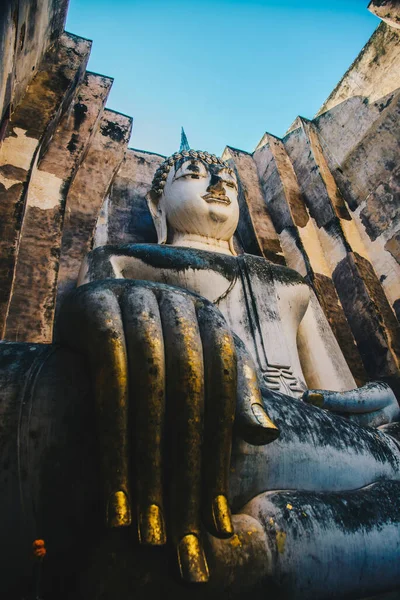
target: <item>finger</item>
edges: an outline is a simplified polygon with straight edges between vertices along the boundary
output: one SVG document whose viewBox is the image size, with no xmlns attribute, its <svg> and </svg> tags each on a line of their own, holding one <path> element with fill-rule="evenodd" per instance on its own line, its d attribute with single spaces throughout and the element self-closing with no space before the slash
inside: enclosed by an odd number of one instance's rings
<svg viewBox="0 0 400 600">
<path fill-rule="evenodd" d="M 204 401 L 203 368 L 202 346 L 193 302 L 189 297 L 179 292 L 160 291 L 159 302 L 165 346 L 167 381 L 167 410 L 169 430 L 173 432 L 171 442 L 170 504 L 172 537 L 178 553 L 178 562 L 183 579 L 190 582 L 206 582 L 209 577 L 208 568 L 200 536 L 201 527 L 200 512 L 201 470 L 201 457 Z"/>
<path fill-rule="evenodd" d="M 127 360 L 121 314 L 117 298 L 118 290 L 113 291 L 100 283 L 80 287 L 69 302 L 61 324 L 61 338 L 88 357 L 94 385 L 96 412 L 97 436 L 99 441 L 102 464 L 104 489 L 106 508 L 106 521 L 109 527 L 118 527 L 130 525 L 131 521 L 128 469 L 128 405 Z"/>
<path fill-rule="evenodd" d="M 128 288 L 124 293 L 121 303 L 128 357 L 131 404 L 133 408 L 133 436 L 136 503 L 139 541 L 144 544 L 161 545 L 166 542 L 162 482 L 162 451 L 165 409 L 165 371 L 163 335 L 158 303 L 154 294 L 150 289 L 135 286 Z"/>
<path fill-rule="evenodd" d="M 228 499 L 229 475 L 231 454 L 232 434 L 236 403 L 237 370 L 235 345 L 231 334 L 221 314 L 211 305 L 199 303 L 197 309 L 198 319 L 203 348 L 205 375 L 205 414 L 204 437 L 203 470 L 203 514 L 206 526 L 210 533 L 223 538 L 229 537 L 234 533 Z"/>
<path fill-rule="evenodd" d="M 257 373 L 254 363 L 250 355 L 242 341 L 236 336 L 234 336 L 237 355 L 238 373 L 237 398 L 237 409 L 236 426 L 239 434 L 244 440 L 253 445 L 264 445 L 273 441 L 278 438 L 280 434 L 279 430 L 269 417 L 264 408 L 263 401 L 258 382 Z"/>
<path fill-rule="evenodd" d="M 398 407 L 396 398 L 392 390 L 386 383 L 380 382 L 370 382 L 362 387 L 347 391 L 341 392 L 325 390 L 307 390 L 303 395 L 302 399 L 307 403 L 335 412 L 348 413 L 353 414 L 368 413 L 383 409 L 392 405 Z"/>
</svg>

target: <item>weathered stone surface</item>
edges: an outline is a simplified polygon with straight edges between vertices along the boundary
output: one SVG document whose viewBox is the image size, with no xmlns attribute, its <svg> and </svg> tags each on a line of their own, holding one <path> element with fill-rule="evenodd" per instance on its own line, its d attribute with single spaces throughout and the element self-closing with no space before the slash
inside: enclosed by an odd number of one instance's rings
<svg viewBox="0 0 400 600">
<path fill-rule="evenodd" d="M 340 190 L 352 211 L 352 217 L 389 301 L 393 305 L 400 296 L 400 269 L 384 245 L 399 230 L 399 203 L 398 172 L 396 159 L 400 137 L 399 128 L 399 90 L 370 104 L 365 98 L 357 97 L 351 98 L 317 118 L 314 122 L 326 160 Z"/>
<path fill-rule="evenodd" d="M 384 294 L 374 271 L 370 264 L 362 257 L 356 254 L 349 253 L 347 257 L 338 265 L 333 274 L 333 279 L 348 320 L 354 335 L 368 375 L 372 379 L 379 379 L 388 381 L 398 395 L 400 391 L 399 365 L 400 349 L 400 327 Z"/>
<path fill-rule="evenodd" d="M 113 80 L 102 76 L 86 73 L 84 80 L 77 90 L 70 107 L 59 123 L 53 136 L 32 171 L 25 203 L 25 210 L 14 276 L 13 293 L 10 299 L 4 335 L 4 339 L 24 341 L 51 341 L 64 212 L 67 194 L 85 150 L 89 146 L 108 95 Z"/>
<path fill-rule="evenodd" d="M 86 156 L 82 162 L 68 194 L 65 214 L 58 281 L 58 291 L 57 304 L 61 303 L 62 295 L 75 286 L 81 262 L 84 257 L 91 247 L 94 230 L 102 204 L 123 158 L 132 128 L 132 118 L 108 109 L 105 109 Z"/>
<path fill-rule="evenodd" d="M 265 134 L 262 139 L 262 143 L 254 153 L 253 157 L 258 169 L 262 190 L 270 212 L 274 214 L 273 222 L 278 234 L 287 226 L 295 225 L 299 227 L 305 227 L 309 220 L 309 215 L 302 198 L 300 188 L 292 165 L 281 140 L 269 134 Z"/>
<path fill-rule="evenodd" d="M 387 181 L 380 183 L 374 191 L 369 194 L 365 201 L 364 206 L 359 214 L 366 231 L 371 240 L 374 241 L 382 234 L 392 227 L 398 228 L 400 224 L 400 169 L 396 169 Z"/>
<path fill-rule="evenodd" d="M 14 51 L 16 43 L 17 29 L 16 14 L 17 0 L 13 2 L 3 2 L 0 8 L 0 122 L 4 123 L 3 119 L 5 120 L 9 118 L 11 110 L 11 102 L 13 95 L 13 79 L 12 74 L 14 62 Z"/>
<path fill-rule="evenodd" d="M 16 107 L 25 93 L 27 87 L 36 73 L 42 58 L 49 46 L 54 43 L 63 31 L 66 15 L 68 0 L 44 0 L 40 4 L 26 0 L 5 0 L 0 6 L 0 121 L 8 107 Z"/>
<path fill-rule="evenodd" d="M 367 374 L 365 369 L 350 326 L 347 320 L 335 286 L 331 278 L 319 273 L 314 273 L 307 278 L 315 291 L 319 301 L 342 351 L 347 363 L 358 386 L 364 385 L 368 379 Z"/>
<path fill-rule="evenodd" d="M 389 107 L 393 100 L 395 92 L 390 93 L 371 103 L 367 98 L 360 96 L 351 97 L 314 119 L 313 123 L 318 134 L 319 140 L 330 169 L 336 180 L 340 182 L 341 168 L 347 157 L 363 139 L 376 121 L 382 117 L 382 113 Z M 300 126 L 297 120 L 296 125 Z"/>
<path fill-rule="evenodd" d="M 356 96 L 361 96 L 373 102 L 400 87 L 400 31 L 382 22 L 331 94 L 316 115 L 318 116 L 349 98 Z"/>
<path fill-rule="evenodd" d="M 400 297 L 400 268 L 385 247 L 386 242 L 400 229 L 400 214 L 399 179 L 397 157 L 400 140 L 400 93 L 398 91 L 374 104 L 365 106 L 362 111 L 352 102 L 350 107 L 347 101 L 341 114 L 339 105 L 332 112 L 332 118 L 328 118 L 330 113 L 321 116 L 316 123 L 324 152 L 336 181 L 352 212 L 352 217 L 371 261 L 383 286 L 391 305 Z M 345 133 L 341 136 L 341 131 L 348 131 L 354 134 L 353 144 L 350 136 Z M 348 239 L 354 244 L 355 237 L 353 233 Z"/>
<path fill-rule="evenodd" d="M 0 168 L 5 167 L 0 179 L 0 326 L 3 331 L 8 308 L 23 212 L 26 189 L 33 163 L 40 144 L 43 151 L 51 137 L 61 116 L 69 106 L 72 96 L 84 73 L 90 50 L 90 42 L 69 34 L 62 34 L 58 44 L 47 53 L 39 71 L 29 87 L 23 101 L 16 109 L 7 127 L 7 132 L 0 151 Z"/>
<path fill-rule="evenodd" d="M 303 198 L 296 175 L 282 141 L 266 133 L 254 154 L 254 159 L 257 165 L 265 199 L 280 239 L 282 248 L 288 265 L 301 273 L 311 284 L 330 324 L 347 362 L 359 386 L 366 382 L 366 375 L 352 333 L 345 316 L 332 280 L 332 273 L 325 259 L 324 253 L 318 237 L 314 220 L 310 217 Z"/>
<path fill-rule="evenodd" d="M 302 195 L 298 181 L 291 162 L 281 140 L 265 133 L 254 155 L 254 159 L 258 169 L 262 190 L 276 230 L 279 236 L 282 248 L 288 265 L 295 269 L 305 276 L 314 270 L 330 275 L 317 235 L 314 222 L 310 217 Z"/>
<path fill-rule="evenodd" d="M 389 25 L 398 29 L 400 29 L 400 8 L 399 4 L 397 0 L 372 0 L 368 6 L 368 10 L 380 18 Z"/>
<path fill-rule="evenodd" d="M 156 233 L 146 200 L 146 195 L 150 188 L 156 170 L 166 157 L 138 150 L 128 149 L 118 172 L 113 181 L 107 201 L 107 217 L 103 212 L 106 230 L 101 233 L 98 222 L 94 247 L 104 244 L 144 243 L 157 243 Z"/>
<path fill-rule="evenodd" d="M 334 283 L 360 352 L 369 377 L 392 377 L 398 367 L 397 358 L 397 333 L 394 314 L 384 294 L 381 283 L 372 266 L 370 257 L 356 222 L 346 207 L 343 198 L 331 173 L 316 131 L 313 125 L 303 119 L 298 119 L 301 126 L 290 133 L 284 140 L 286 148 L 291 159 L 302 189 L 308 208 L 318 227 L 318 234 L 326 260 L 333 275 Z M 376 371 L 372 371 L 372 363 L 365 348 L 370 335 L 372 348 L 376 342 L 373 338 L 382 334 L 374 332 L 374 327 L 381 327 L 387 350 L 378 358 L 374 351 Z M 363 281 L 363 277 L 368 278 L 368 285 L 364 282 L 363 299 L 357 304 L 354 291 L 357 287 L 357 293 L 361 298 L 361 292 L 354 281 Z M 362 302 L 369 303 L 370 309 L 361 311 L 359 306 Z M 375 309 L 379 315 L 372 323 L 370 315 Z M 391 304 L 400 296 L 393 291 L 394 297 Z M 350 257 L 359 256 L 356 262 Z"/>
<path fill-rule="evenodd" d="M 396 159 L 400 137 L 399 117 L 400 113 L 400 91 L 398 90 L 386 99 L 378 118 L 374 120 L 371 126 L 362 138 L 353 146 L 340 163 L 340 170 L 336 169 L 335 176 L 343 194 L 351 209 L 355 210 L 380 183 L 389 179 L 396 167 Z M 335 144 L 331 143 L 332 149 Z"/>
<path fill-rule="evenodd" d="M 393 256 L 396 260 L 400 265 L 400 232 L 397 232 L 391 239 L 387 241 L 385 245 L 385 249 L 390 252 L 392 256 Z"/>
<path fill-rule="evenodd" d="M 330 222 L 335 216 L 333 208 L 327 194 L 320 172 L 313 156 L 310 141 L 305 133 L 303 125 L 293 131 L 284 138 L 285 148 L 291 161 L 298 180 L 308 208 L 318 227 L 320 227 Z"/>
<path fill-rule="evenodd" d="M 263 256 L 278 264 L 285 264 L 279 240 L 263 197 L 256 165 L 251 155 L 245 152 L 227 146 L 221 158 L 233 164 L 237 173 L 239 182 L 239 203 L 241 215 L 238 227 L 238 236 L 245 251 L 257 255 Z"/>
<path fill-rule="evenodd" d="M 309 211 L 318 227 L 318 233 L 327 263 L 332 271 L 351 249 L 368 258 L 365 246 L 358 230 L 348 210 L 341 193 L 331 172 L 320 143 L 317 132 L 312 123 L 300 117 L 299 122 L 302 125 L 284 138 L 285 147 L 291 160 Z"/>
</svg>

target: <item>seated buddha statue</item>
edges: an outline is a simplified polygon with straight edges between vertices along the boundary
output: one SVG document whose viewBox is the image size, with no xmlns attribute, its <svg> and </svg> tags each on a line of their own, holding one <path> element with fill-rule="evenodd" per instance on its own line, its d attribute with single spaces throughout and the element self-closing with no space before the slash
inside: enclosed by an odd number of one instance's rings
<svg viewBox="0 0 400 600">
<path fill-rule="evenodd" d="M 260 599 L 268 595 L 268 579 L 292 581 L 293 597 L 331 597 L 324 592 L 330 585 L 335 595 L 388 589 L 400 584 L 400 575 L 392 556 L 399 537 L 400 448 L 397 439 L 398 404 L 388 384 L 370 383 L 359 390 L 312 289 L 296 271 L 252 255 L 236 255 L 232 239 L 239 219 L 237 178 L 227 163 L 205 151 L 180 151 L 164 161 L 155 174 L 148 200 L 159 243 L 99 247 L 88 254 L 81 268 L 78 289 L 66 300 L 58 324 L 58 341 L 88 356 L 95 391 L 97 434 L 102 465 L 105 520 L 110 528 L 136 526 L 140 543 L 157 546 L 172 541 L 182 579 L 201 584 L 222 577 L 225 586 L 253 583 Z M 372 572 L 380 568 L 380 583 L 375 585 Z"/>
</svg>

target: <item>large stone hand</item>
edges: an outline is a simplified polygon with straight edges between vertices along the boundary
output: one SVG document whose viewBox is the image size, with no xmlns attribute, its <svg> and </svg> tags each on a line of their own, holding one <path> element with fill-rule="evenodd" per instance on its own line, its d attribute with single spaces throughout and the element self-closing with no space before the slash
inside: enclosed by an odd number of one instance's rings
<svg viewBox="0 0 400 600">
<path fill-rule="evenodd" d="M 400 409 L 395 395 L 389 385 L 383 382 L 369 382 L 362 387 L 344 392 L 340 392 L 327 390 L 307 390 L 303 395 L 303 399 L 306 403 L 311 404 L 346 417 L 351 420 L 363 426 L 369 426 L 376 427 L 399 420 L 400 416 Z"/>
<path fill-rule="evenodd" d="M 135 504 L 139 539 L 142 544 L 163 545 L 169 536 L 177 550 L 181 576 L 188 581 L 207 581 L 209 574 L 202 543 L 202 525 L 215 537 L 226 538 L 234 534 L 228 499 L 228 479 L 233 425 L 237 406 L 236 423 L 243 437 L 252 444 L 264 444 L 276 438 L 279 433 L 263 409 L 254 366 L 243 344 L 231 334 L 220 312 L 207 300 L 178 288 L 140 281 L 106 280 L 81 286 L 69 299 L 59 319 L 59 336 L 61 341 L 84 353 L 88 357 L 95 388 L 97 426 L 103 470 L 107 522 L 110 527 L 129 526 L 134 519 L 130 505 Z"/>
</svg>

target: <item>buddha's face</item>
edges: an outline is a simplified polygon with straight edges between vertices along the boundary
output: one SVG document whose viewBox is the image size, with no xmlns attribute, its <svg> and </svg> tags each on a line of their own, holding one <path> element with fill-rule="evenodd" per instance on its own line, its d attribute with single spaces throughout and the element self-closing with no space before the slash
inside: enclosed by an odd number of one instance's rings
<svg viewBox="0 0 400 600">
<path fill-rule="evenodd" d="M 199 159 L 188 158 L 178 162 L 170 169 L 160 201 L 167 219 L 168 229 L 182 233 L 204 236 L 219 240 L 230 241 L 235 231 L 239 220 L 238 189 L 236 177 L 233 171 L 220 164 L 209 164 Z"/>
</svg>

